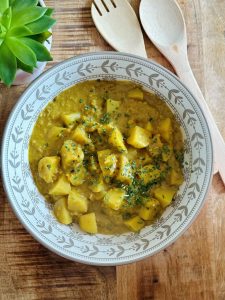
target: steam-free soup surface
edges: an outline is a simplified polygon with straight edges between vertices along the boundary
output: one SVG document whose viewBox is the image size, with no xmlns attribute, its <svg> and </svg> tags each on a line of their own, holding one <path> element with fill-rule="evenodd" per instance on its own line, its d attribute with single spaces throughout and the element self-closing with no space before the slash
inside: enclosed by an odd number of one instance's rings
<svg viewBox="0 0 225 300">
<path fill-rule="evenodd" d="M 97 80 L 78 84 L 61 93 L 45 108 L 38 118 L 31 137 L 29 149 L 29 159 L 32 172 L 35 182 L 39 190 L 49 202 L 53 203 L 53 212 L 58 221 L 64 224 L 78 223 L 82 230 L 93 234 L 97 233 L 114 234 L 130 231 L 140 231 L 144 226 L 154 222 L 172 202 L 180 185 L 183 181 L 182 167 L 184 146 L 180 128 L 173 114 L 164 102 L 156 95 L 145 91 L 140 87 L 131 82 L 119 81 L 103 81 Z"/>
</svg>

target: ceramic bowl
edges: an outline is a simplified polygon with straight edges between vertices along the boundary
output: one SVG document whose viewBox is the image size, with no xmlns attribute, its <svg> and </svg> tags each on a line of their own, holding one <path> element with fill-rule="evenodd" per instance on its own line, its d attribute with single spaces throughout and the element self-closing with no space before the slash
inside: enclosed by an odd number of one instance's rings
<svg viewBox="0 0 225 300">
<path fill-rule="evenodd" d="M 84 263 L 98 265 L 117 265 L 133 262 L 154 254 L 165 248 L 176 240 L 189 226 L 198 214 L 204 202 L 211 181 L 213 157 L 212 144 L 209 129 L 202 111 L 192 94 L 179 80 L 176 76 L 158 64 L 139 57 L 121 53 L 107 52 L 92 53 L 75 57 L 60 63 L 43 74 L 28 87 L 17 103 L 9 118 L 4 134 L 2 146 L 2 170 L 4 185 L 10 203 L 18 218 L 30 234 L 42 244 L 54 252 L 68 259 Z M 40 113 L 49 102 L 62 91 L 79 82 L 96 79 L 115 80 L 129 80 L 141 85 L 147 90 L 153 91 L 163 99 L 174 113 L 182 128 L 185 142 L 184 171 L 185 181 L 180 188 L 175 200 L 171 206 L 167 208 L 159 220 L 152 225 L 146 227 L 139 233 L 129 233 L 118 235 L 91 235 L 83 233 L 76 225 L 65 226 L 57 222 L 51 211 L 51 205 L 46 202 L 35 186 L 29 166 L 28 155 L 28 146 L 33 127 Z"/>
</svg>

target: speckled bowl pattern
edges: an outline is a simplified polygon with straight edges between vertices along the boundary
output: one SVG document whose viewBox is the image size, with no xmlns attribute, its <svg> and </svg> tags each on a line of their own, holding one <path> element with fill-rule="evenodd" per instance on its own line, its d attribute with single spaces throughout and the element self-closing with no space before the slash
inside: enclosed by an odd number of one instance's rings
<svg viewBox="0 0 225 300">
<path fill-rule="evenodd" d="M 154 254 L 165 248 L 176 240 L 189 226 L 198 214 L 204 202 L 211 180 L 212 175 L 213 153 L 210 132 L 203 114 L 195 99 L 188 89 L 182 84 L 176 76 L 156 63 L 132 55 L 110 52 L 100 52 L 81 55 L 62 62 L 44 73 L 28 87 L 17 103 L 9 118 L 4 134 L 2 146 L 2 170 L 4 186 L 11 205 L 18 218 L 31 235 L 46 247 L 65 258 L 84 263 L 96 265 L 117 265 L 133 262 Z M 152 225 L 142 229 L 140 233 L 129 233 L 118 235 L 90 235 L 81 231 L 77 225 L 65 226 L 57 222 L 51 211 L 51 206 L 38 191 L 34 183 L 29 166 L 28 155 L 28 149 L 31 133 L 39 114 L 48 103 L 62 91 L 79 82 L 96 79 L 115 80 L 130 80 L 142 85 L 146 90 L 152 90 L 164 100 L 174 113 L 183 130 L 185 145 L 184 169 L 185 181 L 180 188 L 175 200 L 166 210 L 159 220 Z"/>
</svg>

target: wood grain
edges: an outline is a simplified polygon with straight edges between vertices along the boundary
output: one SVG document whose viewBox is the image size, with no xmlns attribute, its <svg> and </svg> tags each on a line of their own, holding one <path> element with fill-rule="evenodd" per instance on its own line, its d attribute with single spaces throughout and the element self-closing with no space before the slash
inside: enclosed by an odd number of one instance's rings
<svg viewBox="0 0 225 300">
<path fill-rule="evenodd" d="M 98 267 L 88 266 L 68 261 L 50 252 L 32 238 L 25 230 L 12 212 L 0 181 L 0 299 L 30 299 L 105 299 L 132 300 L 141 299 L 172 300 L 181 299 L 188 300 L 198 299 L 221 300 L 225 299 L 225 257 L 224 253 L 225 235 L 225 220 L 223 216 L 225 209 L 225 189 L 217 174 L 213 180 L 212 187 L 206 203 L 199 216 L 187 232 L 176 242 L 167 249 L 156 255 L 143 261 L 130 265 L 115 267 Z M 224 0 L 179 0 L 186 19 L 189 39 L 188 50 L 190 60 L 193 70 L 224 137 L 225 133 L 224 107 L 225 91 L 224 85 L 225 75 L 225 9 Z M 53 50 L 54 62 L 48 63 L 49 67 L 62 60 L 81 53 L 103 50 L 111 50 L 110 46 L 103 40 L 94 27 L 90 13 L 91 0 L 77 1 L 68 0 L 60 1 L 46 0 L 46 4 L 54 8 L 57 22 L 53 32 Z M 4 126 L 12 108 L 25 88 L 24 86 L 7 88 L 0 85 L 0 136 L 2 136 Z M 146 47 L 149 57 L 171 70 L 171 66 L 145 36 Z M 132 5 L 138 10 L 139 0 L 131 0 Z"/>
</svg>

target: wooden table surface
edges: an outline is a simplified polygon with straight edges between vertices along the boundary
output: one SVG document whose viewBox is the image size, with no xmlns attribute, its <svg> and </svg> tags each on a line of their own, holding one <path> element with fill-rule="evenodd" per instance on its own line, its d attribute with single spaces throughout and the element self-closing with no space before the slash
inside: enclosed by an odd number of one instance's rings
<svg viewBox="0 0 225 300">
<path fill-rule="evenodd" d="M 13 213 L 0 181 L 0 299 L 30 299 L 108 299 L 129 300 L 141 299 L 174 300 L 225 299 L 225 220 L 224 216 L 225 208 L 225 189 L 218 175 L 213 178 L 212 186 L 207 201 L 198 218 L 186 233 L 174 244 L 162 252 L 141 262 L 125 266 L 113 267 L 94 267 L 68 261 L 50 252 L 32 238 L 25 230 Z M 225 112 L 224 108 L 225 92 L 225 0 L 179 0 L 185 16 L 189 40 L 188 51 L 191 65 L 223 136 L 225 139 Z M 91 18 L 90 9 L 91 0 L 65 0 L 61 1 L 45 0 L 48 6 L 54 7 L 57 23 L 53 31 L 53 44 L 52 53 L 55 61 L 47 65 L 49 67 L 62 60 L 78 54 L 86 52 L 111 49 L 103 40 L 97 32 Z M 0 137 L 8 116 L 13 106 L 25 88 L 25 86 L 7 88 L 0 85 Z M 148 56 L 168 68 L 172 70 L 169 64 L 145 37 Z M 132 0 L 132 4 L 137 9 L 140 0 Z"/>
</svg>

